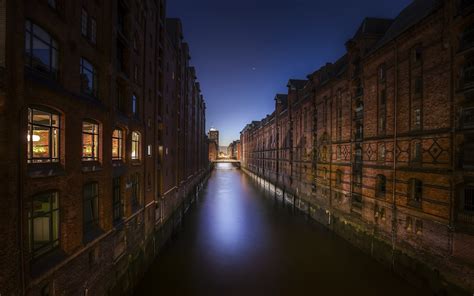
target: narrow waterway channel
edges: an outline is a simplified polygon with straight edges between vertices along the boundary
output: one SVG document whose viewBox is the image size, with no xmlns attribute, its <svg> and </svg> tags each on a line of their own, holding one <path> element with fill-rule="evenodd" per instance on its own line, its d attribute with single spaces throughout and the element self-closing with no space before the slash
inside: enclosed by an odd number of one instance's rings
<svg viewBox="0 0 474 296">
<path fill-rule="evenodd" d="M 165 247 L 137 288 L 135 295 L 405 295 L 428 295 L 408 284 L 371 258 L 330 232 L 268 195 L 249 177 L 229 164 L 218 164 L 201 196 L 185 218 L 181 230 Z"/>
</svg>

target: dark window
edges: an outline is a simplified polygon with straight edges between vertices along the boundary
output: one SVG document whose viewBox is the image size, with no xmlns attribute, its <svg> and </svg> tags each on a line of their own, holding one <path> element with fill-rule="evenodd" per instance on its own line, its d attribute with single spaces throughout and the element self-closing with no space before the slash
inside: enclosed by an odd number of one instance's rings
<svg viewBox="0 0 474 296">
<path fill-rule="evenodd" d="M 422 197 L 422 186 L 423 188 L 422 181 L 421 181 L 417 179 L 410 179 L 409 182 L 409 186 L 408 184 L 409 190 L 408 195 L 409 199 L 409 203 L 413 203 L 417 204 L 421 203 Z"/>
<path fill-rule="evenodd" d="M 98 183 L 91 183 L 84 185 L 83 190 L 83 221 L 84 233 L 88 232 L 99 226 L 98 193 Z"/>
<path fill-rule="evenodd" d="M 113 207 L 113 220 L 114 222 L 118 221 L 122 218 L 123 214 L 123 207 L 122 202 L 123 204 L 121 189 L 121 178 L 119 177 L 115 177 L 117 178 L 113 178 Z"/>
<path fill-rule="evenodd" d="M 98 76 L 96 68 L 87 60 L 85 58 L 81 58 L 80 63 L 81 88 L 81 91 L 85 94 L 95 97 L 97 97 L 98 93 Z"/>
<path fill-rule="evenodd" d="M 381 82 L 385 82 L 386 78 L 386 68 L 385 64 L 381 64 L 383 65 L 380 65 L 379 70 L 379 81 Z"/>
<path fill-rule="evenodd" d="M 123 131 L 119 129 L 115 129 L 113 132 L 112 137 L 112 159 L 115 160 L 122 160 L 123 156 Z"/>
<path fill-rule="evenodd" d="M 96 44 L 97 40 L 97 23 L 95 19 L 96 18 L 91 18 L 90 23 L 90 41 L 94 44 Z"/>
<path fill-rule="evenodd" d="M 423 56 L 423 51 L 421 46 L 416 46 L 418 47 L 413 48 L 412 53 L 412 57 L 413 63 L 414 65 L 418 65 L 422 62 Z"/>
<path fill-rule="evenodd" d="M 422 151 L 421 141 L 417 140 L 413 142 L 412 143 L 412 154 L 411 161 L 417 163 L 421 162 L 422 158 Z"/>
<path fill-rule="evenodd" d="M 463 111 L 462 122 L 462 126 L 465 127 L 474 127 L 474 108 L 469 108 L 464 110 Z"/>
<path fill-rule="evenodd" d="M 37 257 L 59 246 L 59 215 L 58 192 L 50 192 L 33 196 L 32 207 L 28 215 L 29 221 L 30 247 L 33 257 Z"/>
<path fill-rule="evenodd" d="M 377 175 L 376 182 L 376 196 L 382 197 L 385 196 L 386 192 L 386 177 L 383 175 Z"/>
<path fill-rule="evenodd" d="M 471 57 L 466 63 L 463 70 L 464 82 L 464 86 L 472 86 L 470 85 L 474 84 L 474 57 Z"/>
<path fill-rule="evenodd" d="M 117 86 L 117 99 L 116 103 L 117 105 L 117 109 L 122 112 L 126 111 L 125 110 L 125 95 L 123 90 L 121 86 Z"/>
<path fill-rule="evenodd" d="M 132 174 L 131 179 L 131 204 L 133 209 L 136 210 L 140 205 L 140 183 L 139 178 L 140 178 L 138 173 L 134 174 Z"/>
<path fill-rule="evenodd" d="M 25 54 L 26 56 L 25 61 L 27 66 L 39 72 L 52 76 L 56 79 L 58 72 L 58 45 L 55 39 L 42 28 L 28 20 L 27 19 L 25 26 Z"/>
<path fill-rule="evenodd" d="M 87 121 L 84 121 L 82 127 L 82 146 L 83 144 L 82 160 L 89 161 L 97 161 L 99 158 L 99 128 L 98 124 Z"/>
<path fill-rule="evenodd" d="M 55 9 L 57 8 L 57 4 L 56 0 L 48 0 L 48 4 L 51 8 Z"/>
<path fill-rule="evenodd" d="M 472 24 L 466 28 L 462 35 L 461 47 L 462 51 L 464 49 L 466 49 L 474 45 L 474 24 Z"/>
<path fill-rule="evenodd" d="M 417 76 L 419 77 L 415 77 L 414 82 L 414 92 L 415 96 L 421 96 L 423 91 L 423 80 L 421 76 Z"/>
<path fill-rule="evenodd" d="M 83 36 L 87 36 L 88 34 L 88 11 L 83 8 L 81 12 L 81 33 Z"/>
<path fill-rule="evenodd" d="M 358 147 L 355 150 L 355 162 L 360 162 L 358 163 L 362 162 L 362 148 Z"/>
<path fill-rule="evenodd" d="M 419 129 L 421 126 L 421 109 L 419 108 L 415 108 L 413 111 L 413 128 L 415 129 Z"/>
<path fill-rule="evenodd" d="M 337 187 L 341 187 L 342 183 L 342 179 L 343 175 L 342 171 L 338 170 L 336 172 L 336 185 Z"/>
<path fill-rule="evenodd" d="M 466 186 L 464 190 L 464 208 L 463 206 L 464 211 L 473 212 L 474 212 L 474 186 Z"/>
<path fill-rule="evenodd" d="M 380 94 L 380 104 L 381 106 L 385 106 L 386 104 L 386 90 L 382 90 Z"/>
<path fill-rule="evenodd" d="M 58 114 L 48 111 L 30 108 L 28 108 L 28 133 L 27 137 L 28 151 L 28 163 L 59 162 L 60 140 L 59 142 L 60 128 L 60 117 Z"/>
<path fill-rule="evenodd" d="M 133 94 L 132 97 L 132 113 L 135 115 L 137 115 L 138 111 L 138 102 L 137 98 L 135 94 Z"/>
</svg>

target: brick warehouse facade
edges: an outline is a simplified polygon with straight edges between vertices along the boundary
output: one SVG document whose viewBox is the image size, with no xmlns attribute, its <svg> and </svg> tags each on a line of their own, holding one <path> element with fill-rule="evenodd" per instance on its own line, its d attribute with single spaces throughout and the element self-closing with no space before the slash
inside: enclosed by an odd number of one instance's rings
<svg viewBox="0 0 474 296">
<path fill-rule="evenodd" d="M 42 0 L 0 0 L 0 166 L 2 189 L 0 260 L 0 295 L 118 295 L 130 290 L 151 262 L 201 186 L 209 170 L 207 138 L 205 134 L 205 104 L 194 68 L 189 65 L 190 58 L 189 47 L 184 41 L 179 19 L 166 19 L 164 0 L 131 1 L 127 0 L 86 1 Z"/>
<path fill-rule="evenodd" d="M 459 294 L 462 290 L 474 291 L 474 189 L 473 181 L 474 70 L 474 3 L 470 1 L 415 0 L 394 19 L 366 18 L 353 37 L 346 44 L 347 53 L 334 63 L 329 63 L 307 76 L 307 80 L 288 80 L 288 94 L 278 94 L 275 99 L 275 111 L 262 120 L 250 123 L 241 132 L 242 154 L 242 168 L 274 190 L 277 197 L 281 197 L 375 257 L 412 282 L 429 286 L 438 293 Z"/>
</svg>

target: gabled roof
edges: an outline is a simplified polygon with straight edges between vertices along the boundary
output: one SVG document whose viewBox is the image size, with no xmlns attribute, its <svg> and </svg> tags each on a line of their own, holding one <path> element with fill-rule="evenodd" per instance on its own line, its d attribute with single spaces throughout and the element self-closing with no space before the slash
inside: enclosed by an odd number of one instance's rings
<svg viewBox="0 0 474 296">
<path fill-rule="evenodd" d="M 287 86 L 290 87 L 294 88 L 298 90 L 303 89 L 307 83 L 308 81 L 309 80 L 292 79 L 290 79 Z"/>
<path fill-rule="evenodd" d="M 354 39 L 356 39 L 364 35 L 383 35 L 387 30 L 393 22 L 393 19 L 375 18 L 368 17 L 364 19 L 359 28 L 356 32 L 353 38 Z"/>
<path fill-rule="evenodd" d="M 432 13 L 441 6 L 443 0 L 415 0 L 404 9 L 401 12 L 395 19 L 383 37 L 379 41 L 376 45 L 374 49 L 375 50 L 381 47 L 390 41 L 397 37 L 408 29 L 419 22 L 426 17 Z"/>
</svg>

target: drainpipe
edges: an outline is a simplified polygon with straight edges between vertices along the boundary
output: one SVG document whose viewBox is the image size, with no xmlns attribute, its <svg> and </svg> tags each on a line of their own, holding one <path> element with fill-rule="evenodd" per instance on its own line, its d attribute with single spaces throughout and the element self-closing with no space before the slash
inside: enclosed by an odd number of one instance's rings
<svg viewBox="0 0 474 296">
<path fill-rule="evenodd" d="M 393 166 L 392 189 L 392 270 L 394 269 L 395 263 L 395 247 L 397 226 L 396 207 L 396 174 L 397 170 L 396 163 L 396 153 L 395 153 L 397 145 L 397 112 L 398 90 L 398 44 L 396 39 L 395 42 L 395 83 L 394 106 L 394 137 L 393 162 Z"/>
</svg>

